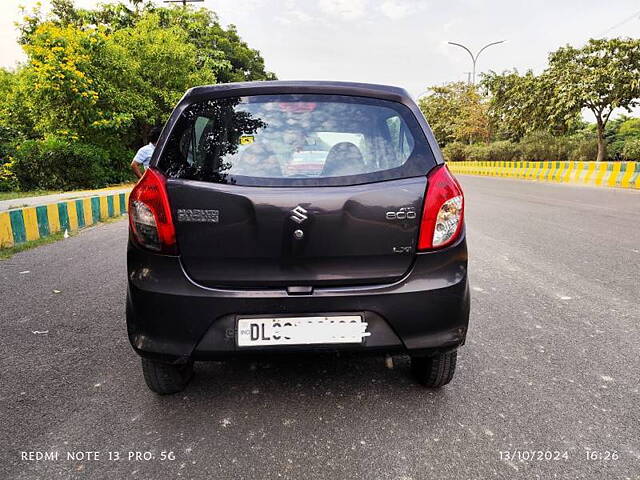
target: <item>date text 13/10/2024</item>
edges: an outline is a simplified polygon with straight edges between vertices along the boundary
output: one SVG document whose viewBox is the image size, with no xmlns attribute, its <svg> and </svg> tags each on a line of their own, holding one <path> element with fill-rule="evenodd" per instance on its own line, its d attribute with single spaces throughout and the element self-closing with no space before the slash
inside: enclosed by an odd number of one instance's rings
<svg viewBox="0 0 640 480">
<path fill-rule="evenodd" d="M 499 451 L 500 461 L 568 461 L 571 457 L 576 458 L 575 454 L 570 455 L 568 451 L 548 450 L 527 450 L 515 449 L 513 450 L 503 450 Z M 614 450 L 586 450 L 579 455 L 580 460 L 597 461 L 615 461 L 619 459 L 619 453 Z"/>
</svg>

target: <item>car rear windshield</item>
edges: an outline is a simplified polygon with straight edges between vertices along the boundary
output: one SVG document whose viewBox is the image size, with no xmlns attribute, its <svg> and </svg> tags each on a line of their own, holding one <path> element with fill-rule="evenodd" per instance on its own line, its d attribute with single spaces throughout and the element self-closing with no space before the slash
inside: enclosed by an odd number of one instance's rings
<svg viewBox="0 0 640 480">
<path fill-rule="evenodd" d="M 169 178 L 174 178 L 243 185 L 285 186 L 292 185 L 344 185 L 423 175 L 433 163 L 433 156 L 420 126 L 409 108 L 396 102 L 372 98 L 336 95 L 288 94 L 284 95 L 262 95 L 209 99 L 190 104 L 181 114 L 160 154 L 158 166 Z"/>
</svg>

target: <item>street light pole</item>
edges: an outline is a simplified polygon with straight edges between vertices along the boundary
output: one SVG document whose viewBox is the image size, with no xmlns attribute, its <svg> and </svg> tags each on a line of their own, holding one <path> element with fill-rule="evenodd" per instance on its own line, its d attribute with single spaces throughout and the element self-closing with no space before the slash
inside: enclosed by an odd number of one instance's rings
<svg viewBox="0 0 640 480">
<path fill-rule="evenodd" d="M 472 84 L 475 85 L 476 75 L 476 68 L 477 60 L 479 56 L 484 50 L 493 45 L 504 43 L 507 40 L 498 41 L 489 43 L 484 46 L 477 52 L 475 56 L 468 47 L 459 43 L 449 41 L 448 43 L 462 48 L 469 54 L 472 60 L 473 67 L 472 72 Z"/>
</svg>

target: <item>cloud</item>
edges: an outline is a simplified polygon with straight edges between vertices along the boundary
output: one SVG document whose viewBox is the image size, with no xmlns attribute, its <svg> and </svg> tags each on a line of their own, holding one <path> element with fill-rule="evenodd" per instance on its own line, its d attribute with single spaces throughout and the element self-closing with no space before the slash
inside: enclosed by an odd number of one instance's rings
<svg viewBox="0 0 640 480">
<path fill-rule="evenodd" d="M 276 17 L 276 21 L 287 25 L 292 24 L 306 23 L 312 21 L 313 17 L 301 10 L 295 9 L 287 10 L 283 15 Z"/>
<path fill-rule="evenodd" d="M 408 16 L 411 10 L 408 6 L 406 1 L 401 3 L 395 0 L 385 0 L 380 6 L 380 10 L 383 15 L 393 20 L 397 20 Z"/>
<path fill-rule="evenodd" d="M 367 4 L 365 0 L 320 0 L 318 4 L 321 11 L 327 14 L 337 16 L 345 20 L 353 20 L 361 18 L 364 16 L 367 10 Z"/>
</svg>

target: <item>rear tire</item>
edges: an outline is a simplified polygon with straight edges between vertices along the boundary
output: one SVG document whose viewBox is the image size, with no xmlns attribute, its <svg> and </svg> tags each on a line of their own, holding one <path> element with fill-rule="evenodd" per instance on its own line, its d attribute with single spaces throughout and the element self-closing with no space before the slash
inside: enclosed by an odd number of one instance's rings
<svg viewBox="0 0 640 480">
<path fill-rule="evenodd" d="M 432 388 L 439 388 L 449 383 L 453 378 L 456 366 L 457 358 L 457 350 L 450 352 L 442 353 L 427 357 L 411 357 L 411 364 L 412 371 L 417 380 L 424 386 Z"/>
<path fill-rule="evenodd" d="M 148 359 L 142 357 L 142 368 L 145 381 L 150 390 L 161 395 L 166 395 L 176 393 L 182 391 L 187 385 L 191 379 L 193 374 L 193 362 L 180 365 L 175 365 L 163 363 Z"/>
</svg>

